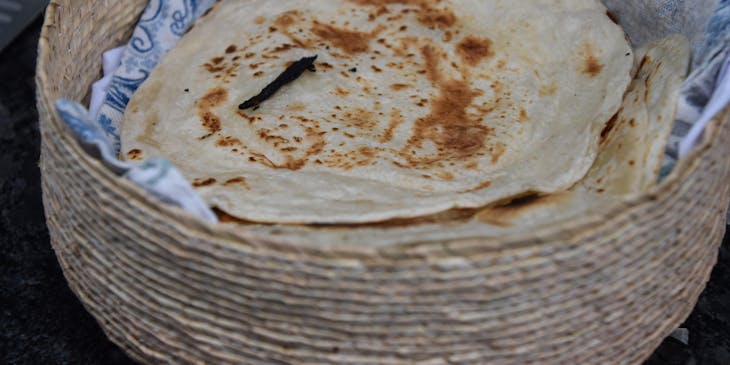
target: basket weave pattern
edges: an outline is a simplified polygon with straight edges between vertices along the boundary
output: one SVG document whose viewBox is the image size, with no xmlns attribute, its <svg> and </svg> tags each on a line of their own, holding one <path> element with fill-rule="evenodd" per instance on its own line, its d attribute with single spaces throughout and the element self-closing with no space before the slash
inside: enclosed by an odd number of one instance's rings
<svg viewBox="0 0 730 365">
<path fill-rule="evenodd" d="M 51 106 L 58 97 L 83 100 L 100 67 L 100 52 L 125 42 L 147 1 L 107 1 L 59 0 L 50 3 L 41 41 L 37 81 L 42 140 L 41 164 L 45 208 L 52 244 L 71 287 L 111 339 L 141 363 L 411 364 L 417 362 L 432 364 L 562 364 L 641 363 L 690 312 L 710 275 L 724 231 L 730 188 L 730 123 L 716 121 L 708 143 L 680 166 L 667 183 L 648 194 L 608 207 L 605 214 L 526 235 L 493 239 L 476 238 L 441 242 L 422 242 L 384 247 L 321 246 L 291 242 L 200 222 L 178 210 L 159 205 L 134 186 L 112 174 L 82 152 Z"/>
</svg>

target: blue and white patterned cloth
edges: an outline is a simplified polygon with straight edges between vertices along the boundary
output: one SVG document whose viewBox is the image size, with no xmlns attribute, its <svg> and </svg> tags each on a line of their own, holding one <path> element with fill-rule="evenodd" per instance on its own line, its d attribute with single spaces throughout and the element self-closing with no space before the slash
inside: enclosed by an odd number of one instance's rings
<svg viewBox="0 0 730 365">
<path fill-rule="evenodd" d="M 642 2 L 660 3 L 665 14 L 682 13 L 677 10 L 683 10 L 688 14 L 702 14 L 698 15 L 686 15 L 691 19 L 695 19 L 703 28 L 687 25 L 672 29 L 672 33 L 683 33 L 693 41 L 693 69 L 687 80 L 682 86 L 673 130 L 669 140 L 662 169 L 661 178 L 669 174 L 679 158 L 685 157 L 696 147 L 708 122 L 730 103 L 730 75 L 727 71 L 730 64 L 730 0 L 642 0 Z M 673 19 L 667 19 L 668 24 L 682 19 L 675 15 Z"/>
<path fill-rule="evenodd" d="M 104 102 L 96 116 L 112 143 L 115 151 L 119 153 L 120 145 L 119 130 L 126 107 L 132 95 L 147 78 L 165 54 L 174 47 L 193 22 L 216 2 L 215 0 L 151 0 L 145 10 L 122 56 L 121 64 L 112 77 Z"/>
<path fill-rule="evenodd" d="M 118 159 L 120 147 L 119 129 L 125 109 L 132 95 L 146 79 L 165 54 L 174 47 L 194 21 L 214 4 L 216 0 L 151 0 L 144 11 L 130 41 L 125 48 L 111 50 L 104 54 L 104 78 L 92 86 L 91 106 L 88 110 L 74 101 L 58 100 L 56 104 L 57 111 L 76 136 L 82 147 L 93 156 L 101 160 L 111 171 L 128 179 L 143 188 L 159 200 L 182 208 L 208 221 L 217 221 L 217 217 L 197 194 L 187 180 L 165 159 L 150 159 L 139 165 L 128 164 Z"/>
<path fill-rule="evenodd" d="M 96 119 L 92 117 L 87 109 L 75 102 L 59 99 L 56 103 L 56 108 L 61 117 L 75 134 L 82 148 L 93 157 L 99 159 L 111 171 L 130 180 L 161 201 L 181 208 L 203 219 L 213 222 L 217 221 L 217 217 L 195 191 L 190 184 L 171 164 L 168 160 L 159 158 L 145 160 L 141 165 L 132 165 L 119 160 L 109 136 Z"/>
<path fill-rule="evenodd" d="M 119 129 L 125 109 L 132 95 L 145 80 L 164 55 L 174 47 L 194 21 L 213 5 L 217 0 L 151 0 L 144 12 L 127 47 L 105 53 L 105 77 L 93 86 L 91 111 L 72 101 L 60 100 L 56 104 L 59 114 L 75 134 L 86 151 L 103 162 L 110 170 L 131 180 L 162 201 L 182 208 L 207 220 L 215 221 L 216 217 L 177 170 L 165 159 L 152 159 L 137 167 L 117 160 L 120 148 Z M 661 177 L 668 176 L 679 158 L 685 156 L 696 146 L 708 121 L 730 102 L 730 0 L 601 0 L 619 18 L 632 41 L 636 46 L 677 33 L 685 34 L 692 41 L 693 55 L 693 70 L 681 90 L 675 126 L 667 147 Z"/>
</svg>

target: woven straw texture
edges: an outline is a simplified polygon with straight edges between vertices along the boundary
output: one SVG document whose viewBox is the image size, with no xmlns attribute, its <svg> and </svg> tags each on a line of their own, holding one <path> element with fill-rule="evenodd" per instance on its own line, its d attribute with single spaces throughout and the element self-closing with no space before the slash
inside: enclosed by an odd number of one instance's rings
<svg viewBox="0 0 730 365">
<path fill-rule="evenodd" d="M 41 163 L 45 209 L 53 246 L 71 287 L 113 341 L 143 363 L 350 364 L 570 364 L 641 363 L 690 312 L 710 275 L 724 231 L 730 183 L 730 122 L 716 120 L 704 146 L 679 166 L 668 182 L 649 193 L 607 207 L 605 213 L 525 235 L 495 239 L 476 238 L 445 242 L 422 242 L 384 247 L 304 245 L 198 221 L 181 211 L 158 204 L 128 182 L 107 172 L 99 163 L 85 155 L 51 108 L 58 97 L 84 100 L 100 65 L 100 52 L 125 42 L 147 0 L 110 1 L 53 0 L 48 10 L 41 40 L 37 79 L 42 143 Z"/>
</svg>

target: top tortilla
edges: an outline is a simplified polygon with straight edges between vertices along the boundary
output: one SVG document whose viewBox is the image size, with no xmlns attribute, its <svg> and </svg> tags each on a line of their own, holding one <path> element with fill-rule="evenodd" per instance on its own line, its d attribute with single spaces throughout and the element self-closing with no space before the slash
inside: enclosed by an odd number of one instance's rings
<svg viewBox="0 0 730 365">
<path fill-rule="evenodd" d="M 600 132 L 619 106 L 630 79 L 633 55 L 621 28 L 610 20 L 599 1 L 469 0 L 434 1 L 418 0 L 222 1 L 188 33 L 162 61 L 131 99 L 122 129 L 122 153 L 129 161 L 158 156 L 168 157 L 195 186 L 206 201 L 233 216 L 255 222 L 284 223 L 363 223 L 428 215 L 455 208 L 474 208 L 529 191 L 552 192 L 564 190 L 582 178 L 595 160 Z M 317 54 L 317 72 L 307 72 L 261 104 L 259 109 L 240 111 L 237 105 L 257 94 L 294 61 Z"/>
</svg>

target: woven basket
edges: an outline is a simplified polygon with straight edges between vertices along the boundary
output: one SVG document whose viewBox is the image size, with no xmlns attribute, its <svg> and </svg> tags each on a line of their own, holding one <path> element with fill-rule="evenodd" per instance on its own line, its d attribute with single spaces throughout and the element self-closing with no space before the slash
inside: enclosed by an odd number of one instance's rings
<svg viewBox="0 0 730 365">
<path fill-rule="evenodd" d="M 100 66 L 100 52 L 125 42 L 147 1 L 54 0 L 48 9 L 41 40 L 37 80 L 42 142 L 41 167 L 45 209 L 51 241 L 70 286 L 115 343 L 143 363 L 409 364 L 417 362 L 431 364 L 570 364 L 641 363 L 690 313 L 711 272 L 725 228 L 725 216 L 730 194 L 730 129 L 727 114 L 715 121 L 704 145 L 680 165 L 666 183 L 649 193 L 606 207 L 605 213 L 525 235 L 496 238 L 414 243 L 384 247 L 296 244 L 234 228 L 204 223 L 181 211 L 160 204 L 83 153 L 51 106 L 58 97 L 84 100 Z"/>
</svg>

